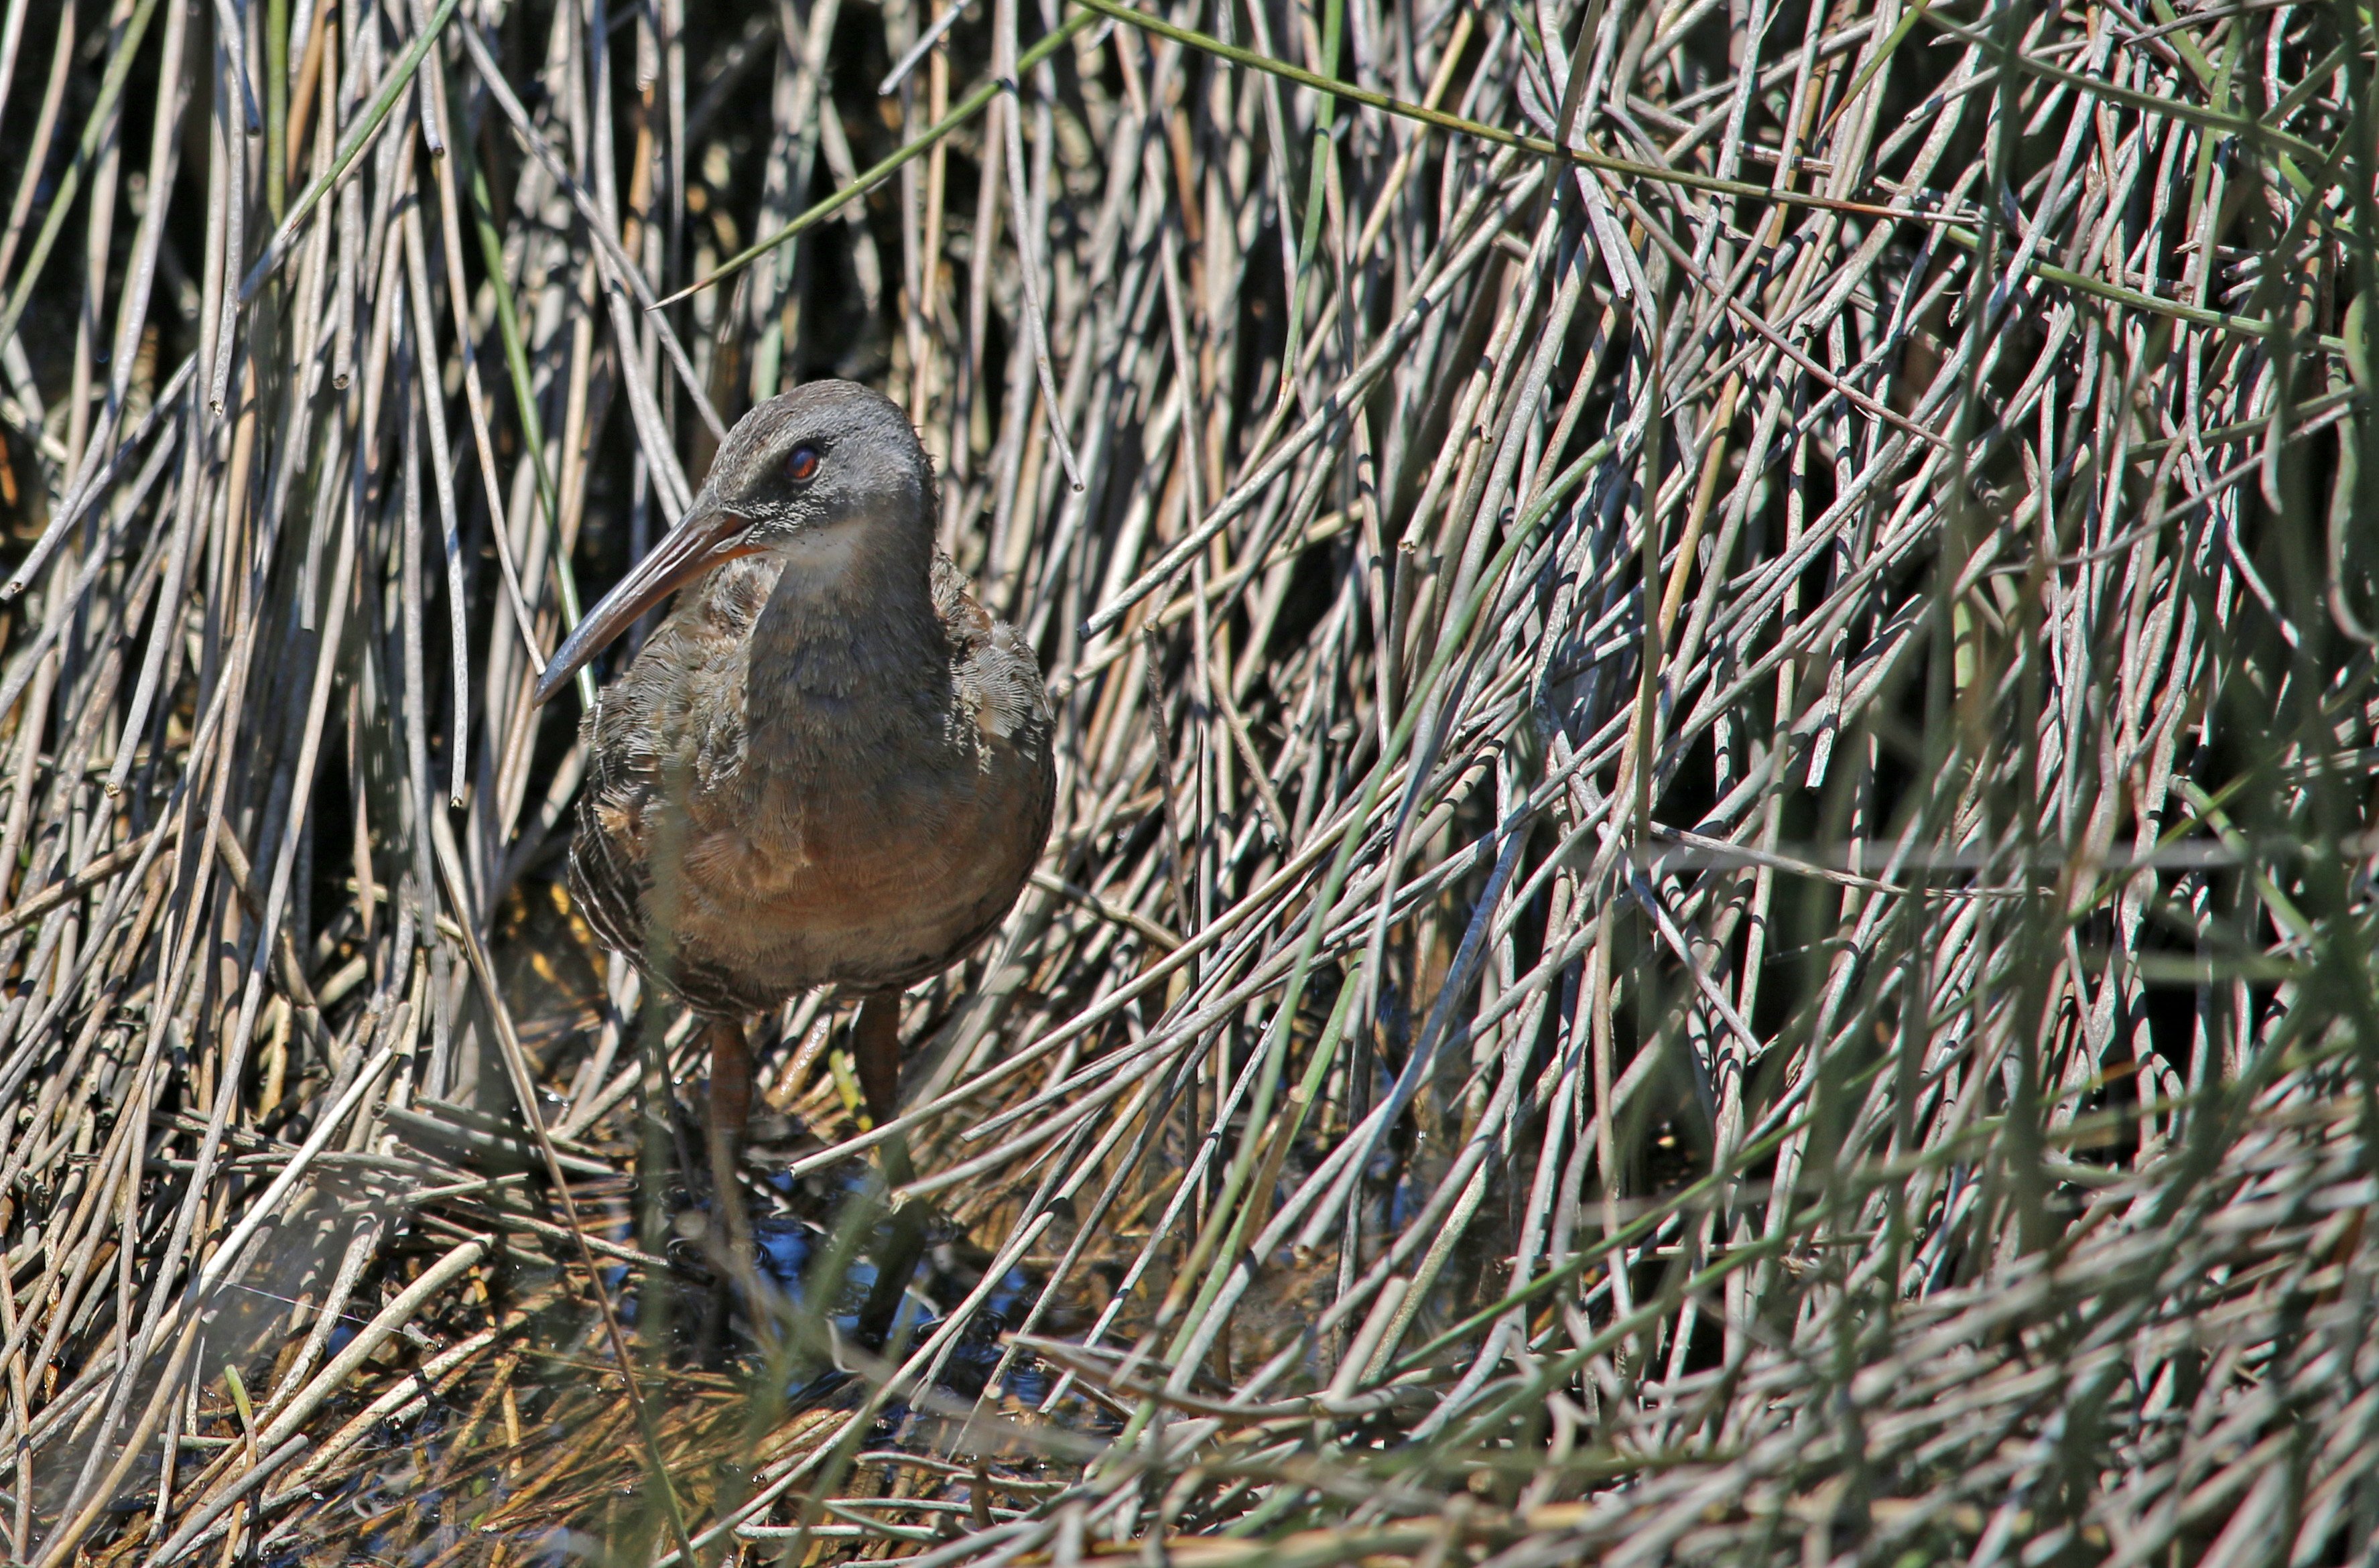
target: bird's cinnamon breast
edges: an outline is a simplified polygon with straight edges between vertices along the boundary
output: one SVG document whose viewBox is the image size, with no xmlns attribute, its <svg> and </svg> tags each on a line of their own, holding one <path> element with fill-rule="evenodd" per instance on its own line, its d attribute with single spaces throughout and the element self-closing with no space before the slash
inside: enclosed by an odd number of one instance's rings
<svg viewBox="0 0 2379 1568">
<path fill-rule="evenodd" d="M 677 947 L 685 960 L 728 979 L 742 995 L 776 1000 L 820 984 L 862 994 L 905 985 L 946 967 L 997 923 L 1029 874 L 1041 838 L 1016 830 L 1046 810 L 1033 769 L 1011 764 L 962 778 L 885 790 L 876 799 L 812 803 L 806 810 L 763 814 L 761 823 L 722 822 L 687 836 Z"/>
<path fill-rule="evenodd" d="M 998 923 L 1029 874 L 1044 834 L 1019 830 L 1048 818 L 1047 787 L 1033 768 L 1013 766 L 979 774 L 972 789 L 891 791 L 882 800 L 804 812 L 797 822 L 766 812 L 754 818 L 689 801 L 684 820 L 664 825 L 639 812 L 588 813 L 573 862 L 584 900 L 620 905 L 619 888 L 606 897 L 587 873 L 613 863 L 633 868 L 641 893 L 620 923 L 661 978 L 709 1011 L 760 1012 L 814 986 L 866 994 L 912 984 L 960 957 Z M 650 799 L 642 804 L 656 815 L 670 812 L 667 803 Z"/>
<path fill-rule="evenodd" d="M 1046 837 L 1055 790 L 1045 701 L 1030 652 L 942 577 L 936 680 L 886 680 L 807 614 L 808 659 L 778 658 L 777 685 L 758 694 L 749 684 L 754 645 L 771 642 L 759 612 L 775 573 L 740 563 L 720 572 L 658 632 L 594 720 L 595 767 L 573 854 L 573 883 L 598 932 L 701 1010 L 723 1015 L 764 1011 L 805 990 L 828 985 L 853 995 L 899 989 L 941 971 L 995 929 L 1021 888 Z M 795 617 L 779 595 L 771 616 Z"/>
</svg>

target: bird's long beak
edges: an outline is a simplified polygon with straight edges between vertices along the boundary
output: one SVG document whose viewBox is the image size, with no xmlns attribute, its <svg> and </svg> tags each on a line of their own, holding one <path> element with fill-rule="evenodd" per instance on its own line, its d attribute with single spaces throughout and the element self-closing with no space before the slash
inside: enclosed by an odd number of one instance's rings
<svg viewBox="0 0 2379 1568">
<path fill-rule="evenodd" d="M 697 496 L 691 510 L 579 623 L 558 649 L 538 681 L 534 698 L 540 706 L 561 691 L 580 668 L 627 630 L 642 615 L 684 584 L 728 561 L 757 552 L 758 548 L 746 541 L 747 520 L 727 510 L 707 493 Z"/>
</svg>

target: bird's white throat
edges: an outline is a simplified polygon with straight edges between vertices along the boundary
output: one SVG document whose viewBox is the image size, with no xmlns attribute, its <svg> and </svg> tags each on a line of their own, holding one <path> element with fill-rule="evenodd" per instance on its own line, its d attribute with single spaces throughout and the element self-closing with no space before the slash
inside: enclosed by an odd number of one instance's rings
<svg viewBox="0 0 2379 1568">
<path fill-rule="evenodd" d="M 828 587 L 840 581 L 857 561 L 863 527 L 854 523 L 847 522 L 820 527 L 800 529 L 776 543 L 774 550 L 788 573 L 799 573 L 803 580 L 819 587 Z"/>
</svg>

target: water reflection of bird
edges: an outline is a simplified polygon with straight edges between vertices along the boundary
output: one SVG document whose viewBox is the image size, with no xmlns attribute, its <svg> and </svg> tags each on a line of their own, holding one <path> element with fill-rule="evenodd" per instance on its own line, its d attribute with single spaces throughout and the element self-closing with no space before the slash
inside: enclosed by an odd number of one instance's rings
<svg viewBox="0 0 2379 1568">
<path fill-rule="evenodd" d="M 734 1166 L 750 1104 L 752 1067 L 743 1019 L 820 985 L 863 998 L 851 1049 L 869 1112 L 880 1124 L 896 1110 L 900 991 L 943 970 L 992 931 L 1010 908 L 1045 841 L 1055 797 L 1048 699 L 1033 656 L 1014 629 L 987 616 L 936 542 L 936 491 L 928 459 L 902 412 L 878 393 L 848 382 L 820 381 L 770 400 L 749 413 L 728 436 L 687 514 L 574 629 L 542 675 L 537 698 L 547 701 L 594 655 L 678 586 L 692 586 L 585 719 L 590 763 L 571 857 L 572 887 L 598 933 L 706 1017 L 710 1053 L 709 1159 L 733 1245 L 749 1256 Z"/>
</svg>

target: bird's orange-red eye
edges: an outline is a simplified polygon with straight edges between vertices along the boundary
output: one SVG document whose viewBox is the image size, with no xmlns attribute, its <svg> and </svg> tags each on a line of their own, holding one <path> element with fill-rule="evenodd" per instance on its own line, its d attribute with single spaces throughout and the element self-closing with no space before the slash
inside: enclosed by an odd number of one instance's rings
<svg viewBox="0 0 2379 1568">
<path fill-rule="evenodd" d="M 822 464 L 820 454 L 814 447 L 803 445 L 795 448 L 786 460 L 786 471 L 790 478 L 796 482 L 807 482 L 815 476 Z"/>
</svg>

